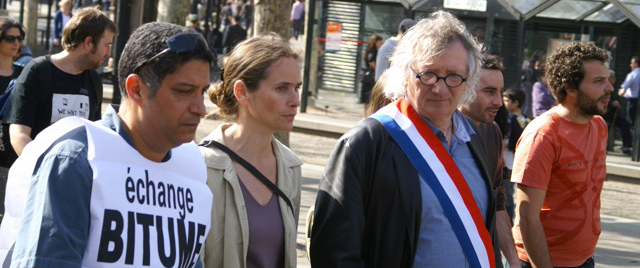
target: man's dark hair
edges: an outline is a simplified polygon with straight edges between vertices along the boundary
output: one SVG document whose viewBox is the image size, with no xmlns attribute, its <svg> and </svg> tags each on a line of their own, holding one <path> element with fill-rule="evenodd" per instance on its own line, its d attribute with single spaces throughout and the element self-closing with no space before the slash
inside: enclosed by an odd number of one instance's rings
<svg viewBox="0 0 640 268">
<path fill-rule="evenodd" d="M 634 56 L 631 58 L 636 64 L 640 65 L 640 57 L 636 56 Z"/>
<path fill-rule="evenodd" d="M 552 94 L 559 103 L 563 102 L 567 95 L 567 90 L 578 90 L 579 85 L 585 76 L 583 63 L 586 61 L 595 60 L 606 63 L 609 57 L 606 51 L 590 43 L 574 42 L 559 49 L 552 54 L 547 60 L 545 68 L 546 78 Z"/>
<path fill-rule="evenodd" d="M 404 33 L 416 24 L 416 21 L 406 18 L 408 19 L 403 19 L 400 23 L 398 27 L 398 32 L 404 35 Z"/>
<path fill-rule="evenodd" d="M 482 69 L 493 70 L 504 71 L 504 67 L 503 64 L 496 56 L 485 53 L 484 52 L 482 59 L 482 63 L 481 67 Z"/>
<path fill-rule="evenodd" d="M 105 30 L 109 30 L 115 34 L 117 34 L 117 28 L 114 22 L 109 19 L 105 14 L 95 7 L 85 7 L 77 10 L 63 29 L 62 44 L 65 50 L 73 50 L 83 43 L 86 37 L 91 37 L 94 47 L 97 46 Z"/>
<path fill-rule="evenodd" d="M 153 22 L 142 25 L 133 32 L 125 46 L 124 50 L 119 61 L 118 72 L 118 77 L 120 89 L 122 96 L 127 96 L 125 84 L 127 77 L 131 74 L 136 73 L 140 75 L 150 88 L 150 97 L 154 97 L 157 90 L 164 78 L 168 75 L 173 73 L 182 65 L 191 60 L 198 59 L 213 63 L 215 58 L 204 41 L 198 41 L 196 47 L 192 50 L 187 52 L 177 53 L 170 50 L 157 57 L 150 62 L 146 62 L 168 47 L 166 41 L 175 34 L 182 33 L 196 33 L 193 29 L 164 22 Z"/>
<path fill-rule="evenodd" d="M 506 97 L 512 101 L 517 101 L 518 103 L 518 107 L 521 108 L 524 103 L 526 99 L 526 95 L 525 94 L 522 90 L 511 88 L 510 88 L 503 92 L 503 96 Z"/>
</svg>

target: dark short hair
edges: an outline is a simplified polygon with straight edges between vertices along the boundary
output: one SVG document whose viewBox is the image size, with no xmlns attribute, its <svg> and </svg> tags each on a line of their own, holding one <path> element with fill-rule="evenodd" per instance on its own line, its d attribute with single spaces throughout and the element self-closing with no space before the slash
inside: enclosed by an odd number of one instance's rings
<svg viewBox="0 0 640 268">
<path fill-rule="evenodd" d="M 546 77 L 551 92 L 559 104 L 563 102 L 567 95 L 567 90 L 578 90 L 579 85 L 585 76 L 583 62 L 591 60 L 596 60 L 605 63 L 609 58 L 606 51 L 590 43 L 574 42 L 560 48 L 547 58 L 545 69 Z"/>
<path fill-rule="evenodd" d="M 503 64 L 500 59 L 493 55 L 487 54 L 488 53 L 483 53 L 482 59 L 482 63 L 481 67 L 482 69 L 493 70 L 504 71 L 504 67 Z"/>
<path fill-rule="evenodd" d="M 198 59 L 213 63 L 215 58 L 205 42 L 198 42 L 195 48 L 191 51 L 180 53 L 169 51 L 163 54 L 149 62 L 146 62 L 168 47 L 165 41 L 177 33 L 196 33 L 193 29 L 165 22 L 152 22 L 141 25 L 131 35 L 125 46 L 124 50 L 120 58 L 118 68 L 118 77 L 120 89 L 122 96 L 127 96 L 125 84 L 127 77 L 131 74 L 135 73 L 139 74 L 148 85 L 150 89 L 150 97 L 154 97 L 157 90 L 163 79 L 168 75 L 174 73 L 177 69 L 190 60 Z"/>
<path fill-rule="evenodd" d="M 97 46 L 105 30 L 109 30 L 115 34 L 117 34 L 117 28 L 114 22 L 108 18 L 105 14 L 95 7 L 85 7 L 77 10 L 63 29 L 62 44 L 65 50 L 73 50 L 83 43 L 86 38 L 91 36 L 93 45 Z"/>
<path fill-rule="evenodd" d="M 524 103 L 526 99 L 526 95 L 525 95 L 524 91 L 517 89 L 512 88 L 508 88 L 507 90 L 503 92 L 503 96 L 506 97 L 512 101 L 517 101 L 518 103 L 518 107 L 521 108 Z"/>
</svg>

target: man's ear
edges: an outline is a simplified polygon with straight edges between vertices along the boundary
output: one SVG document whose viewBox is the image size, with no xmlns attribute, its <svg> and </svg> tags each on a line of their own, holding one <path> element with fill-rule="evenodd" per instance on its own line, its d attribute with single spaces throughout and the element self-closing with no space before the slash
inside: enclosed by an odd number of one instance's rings
<svg viewBox="0 0 640 268">
<path fill-rule="evenodd" d="M 571 86 L 568 85 L 566 86 L 565 87 L 567 95 L 568 96 L 574 97 L 577 98 L 578 90 L 574 88 Z"/>
<path fill-rule="evenodd" d="M 138 74 L 130 74 L 126 79 L 125 84 L 126 92 L 129 99 L 134 102 L 140 105 L 143 101 L 143 96 L 148 96 L 148 88 L 145 83 L 142 79 Z"/>
<path fill-rule="evenodd" d="M 234 95 L 236 98 L 239 104 L 244 104 L 248 102 L 248 88 L 245 83 L 241 80 L 237 80 L 234 84 L 233 91 L 234 91 Z"/>
<path fill-rule="evenodd" d="M 87 36 L 84 40 L 82 44 L 83 48 L 88 51 L 91 51 L 93 47 L 94 46 L 92 37 L 91 36 Z"/>
</svg>

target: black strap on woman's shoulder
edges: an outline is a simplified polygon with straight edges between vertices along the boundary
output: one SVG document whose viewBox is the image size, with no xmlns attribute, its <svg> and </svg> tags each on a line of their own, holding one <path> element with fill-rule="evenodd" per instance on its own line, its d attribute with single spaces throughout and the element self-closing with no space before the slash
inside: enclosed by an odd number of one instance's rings
<svg viewBox="0 0 640 268">
<path fill-rule="evenodd" d="M 266 177 L 256 168 L 225 145 L 213 140 L 208 140 L 200 143 L 199 146 L 208 147 L 212 145 L 216 147 L 221 150 L 227 154 L 235 161 L 241 165 L 250 172 L 257 178 L 266 186 L 273 192 L 277 195 L 282 198 L 291 210 L 293 215 L 295 215 L 292 203 L 285 193 Z"/>
</svg>

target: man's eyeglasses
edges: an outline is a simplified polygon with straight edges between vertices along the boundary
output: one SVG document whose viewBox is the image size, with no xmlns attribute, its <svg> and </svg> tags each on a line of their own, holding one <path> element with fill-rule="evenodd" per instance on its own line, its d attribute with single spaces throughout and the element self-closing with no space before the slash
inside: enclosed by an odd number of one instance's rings
<svg viewBox="0 0 640 268">
<path fill-rule="evenodd" d="M 151 62 L 159 57 L 164 54 L 171 51 L 178 53 L 190 52 L 196 49 L 199 42 L 202 46 L 207 47 L 206 42 L 203 37 L 201 33 L 179 33 L 172 36 L 166 41 L 167 47 L 163 50 L 157 54 L 145 61 L 138 65 L 134 70 L 136 72 L 145 65 L 150 62 Z"/>
<path fill-rule="evenodd" d="M 426 71 L 419 73 L 412 69 L 413 72 L 416 73 L 416 78 L 419 79 L 422 84 L 429 86 L 435 85 L 440 79 L 443 79 L 445 83 L 448 87 L 458 87 L 468 79 L 456 74 L 450 74 L 444 77 L 437 76 L 436 74 L 432 72 Z"/>
<path fill-rule="evenodd" d="M 2 39 L 10 43 L 15 42 L 17 40 L 18 42 L 22 42 L 24 39 L 24 37 L 20 35 L 15 36 L 13 35 L 5 35 Z"/>
</svg>

